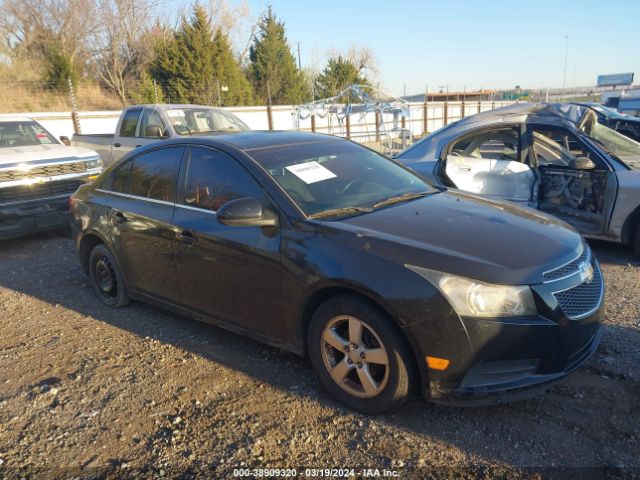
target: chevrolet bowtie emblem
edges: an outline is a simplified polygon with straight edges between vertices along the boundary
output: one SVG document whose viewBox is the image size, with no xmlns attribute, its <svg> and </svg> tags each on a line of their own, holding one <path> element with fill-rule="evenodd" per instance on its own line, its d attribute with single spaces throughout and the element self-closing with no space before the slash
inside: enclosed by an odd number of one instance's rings
<svg viewBox="0 0 640 480">
<path fill-rule="evenodd" d="M 594 270 L 592 265 L 591 264 L 587 264 L 580 274 L 582 282 L 590 283 L 593 281 L 594 275 Z"/>
</svg>

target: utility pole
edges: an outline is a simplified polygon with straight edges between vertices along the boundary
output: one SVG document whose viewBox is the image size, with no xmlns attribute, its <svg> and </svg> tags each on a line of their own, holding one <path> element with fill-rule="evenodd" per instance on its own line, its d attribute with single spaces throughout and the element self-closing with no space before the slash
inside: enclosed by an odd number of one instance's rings
<svg viewBox="0 0 640 480">
<path fill-rule="evenodd" d="M 298 62 L 299 70 L 301 70 L 301 55 L 300 42 L 297 42 L 297 48 L 298 58 Z"/>
<path fill-rule="evenodd" d="M 569 37 L 570 36 L 566 35 L 564 36 L 565 40 L 565 52 L 564 71 L 563 78 L 562 91 L 562 95 L 564 95 L 566 86 L 567 67 L 568 55 L 568 45 Z"/>
</svg>

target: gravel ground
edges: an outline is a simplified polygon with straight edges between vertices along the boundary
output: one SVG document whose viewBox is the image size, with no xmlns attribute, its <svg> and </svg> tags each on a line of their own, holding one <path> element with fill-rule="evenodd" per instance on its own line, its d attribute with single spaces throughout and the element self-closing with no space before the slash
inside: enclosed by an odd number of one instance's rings
<svg viewBox="0 0 640 480">
<path fill-rule="evenodd" d="M 622 246 L 592 243 L 602 264 L 608 287 L 604 340 L 597 354 L 582 368 L 538 399 L 501 406 L 462 409 L 436 406 L 417 399 L 391 415 L 365 416 L 344 409 L 319 387 L 306 360 L 225 331 L 137 303 L 118 310 L 100 305 L 80 267 L 71 241 L 61 232 L 0 243 L 0 478 L 47 477 L 229 478 L 237 468 L 297 468 L 300 477 L 305 468 L 353 468 L 357 477 L 363 476 L 362 468 L 385 469 L 403 478 L 578 478 L 634 478 L 640 475 L 640 266 Z"/>
</svg>

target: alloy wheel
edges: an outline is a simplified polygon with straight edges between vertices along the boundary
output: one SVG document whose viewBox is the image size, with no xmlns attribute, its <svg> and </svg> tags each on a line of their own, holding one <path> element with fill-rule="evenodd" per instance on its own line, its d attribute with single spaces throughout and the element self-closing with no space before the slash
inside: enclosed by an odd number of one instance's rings
<svg viewBox="0 0 640 480">
<path fill-rule="evenodd" d="M 373 398 L 382 392 L 386 386 L 389 378 L 389 356 L 380 337 L 371 326 L 362 320 L 352 316 L 343 315 L 332 318 L 324 327 L 321 338 L 321 353 L 324 365 L 334 382 L 342 389 L 351 395 L 361 398 Z"/>
</svg>

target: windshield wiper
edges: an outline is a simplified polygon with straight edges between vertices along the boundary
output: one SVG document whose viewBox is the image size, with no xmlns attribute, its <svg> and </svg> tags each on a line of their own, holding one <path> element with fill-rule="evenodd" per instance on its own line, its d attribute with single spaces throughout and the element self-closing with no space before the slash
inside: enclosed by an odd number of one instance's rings
<svg viewBox="0 0 640 480">
<path fill-rule="evenodd" d="M 314 219 L 331 217 L 338 216 L 347 216 L 354 215 L 362 213 L 367 213 L 373 211 L 373 209 L 368 207 L 358 207 L 352 206 L 350 207 L 344 207 L 325 210 L 320 212 L 309 215 L 309 218 Z"/>
<path fill-rule="evenodd" d="M 399 203 L 405 202 L 424 197 L 429 193 L 427 192 L 423 192 L 419 193 L 407 193 L 397 196 L 391 197 L 385 200 L 383 200 L 374 204 L 373 207 L 375 209 Z"/>
</svg>

